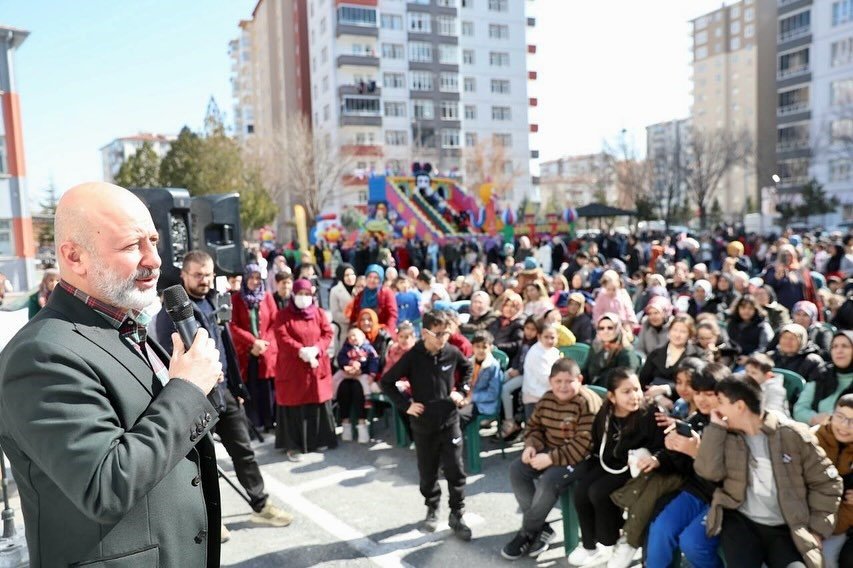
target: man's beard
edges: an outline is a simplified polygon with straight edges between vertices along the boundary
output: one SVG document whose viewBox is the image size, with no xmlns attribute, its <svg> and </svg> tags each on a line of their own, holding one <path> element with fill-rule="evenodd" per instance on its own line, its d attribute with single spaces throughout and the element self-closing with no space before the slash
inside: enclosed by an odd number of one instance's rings
<svg viewBox="0 0 853 568">
<path fill-rule="evenodd" d="M 137 289 L 136 280 L 149 278 L 153 276 L 159 279 L 159 270 L 155 269 L 142 268 L 125 280 L 118 275 L 107 265 L 102 263 L 100 259 L 96 258 L 92 271 L 92 286 L 101 296 L 103 300 L 109 304 L 119 308 L 141 311 L 153 303 L 157 297 L 156 286 L 146 290 Z"/>
</svg>

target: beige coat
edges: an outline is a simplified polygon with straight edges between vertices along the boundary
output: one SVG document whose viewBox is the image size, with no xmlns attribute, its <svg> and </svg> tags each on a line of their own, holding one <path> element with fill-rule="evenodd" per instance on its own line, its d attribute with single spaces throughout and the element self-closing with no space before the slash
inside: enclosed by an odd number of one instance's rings
<svg viewBox="0 0 853 568">
<path fill-rule="evenodd" d="M 771 461 L 778 492 L 779 504 L 784 520 L 790 528 L 794 543 L 809 568 L 821 568 L 824 561 L 816 534 L 825 539 L 832 534 L 842 491 L 842 479 L 806 425 L 784 419 L 771 412 L 765 414 L 761 431 L 767 435 Z M 723 520 L 723 509 L 738 509 L 745 501 L 749 473 L 748 469 L 749 451 L 743 435 L 712 423 L 704 429 L 699 453 L 694 463 L 696 473 L 712 482 L 721 483 L 714 493 L 706 524 L 707 535 L 712 536 L 719 534 Z"/>
</svg>

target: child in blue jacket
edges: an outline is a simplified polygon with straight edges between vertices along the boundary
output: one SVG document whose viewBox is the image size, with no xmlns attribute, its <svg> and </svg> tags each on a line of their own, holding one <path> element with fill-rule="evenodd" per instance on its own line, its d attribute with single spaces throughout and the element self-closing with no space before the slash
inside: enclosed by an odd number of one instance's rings
<svg viewBox="0 0 853 568">
<path fill-rule="evenodd" d="M 473 352 L 472 363 L 474 367 L 472 377 L 469 383 L 464 406 L 459 410 L 461 418 L 460 424 L 463 431 L 467 424 L 481 415 L 497 415 L 499 411 L 501 390 L 504 378 L 504 373 L 498 361 L 492 353 L 494 338 L 490 332 L 484 330 L 476 332 L 471 341 Z"/>
</svg>

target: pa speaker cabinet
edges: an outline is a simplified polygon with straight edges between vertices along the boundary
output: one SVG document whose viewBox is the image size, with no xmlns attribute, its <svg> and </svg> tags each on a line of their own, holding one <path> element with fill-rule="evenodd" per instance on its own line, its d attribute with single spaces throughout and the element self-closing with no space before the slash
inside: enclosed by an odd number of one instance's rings
<svg viewBox="0 0 853 568">
<path fill-rule="evenodd" d="M 226 194 L 194 196 L 191 201 L 192 246 L 196 249 L 204 250 L 213 258 L 216 275 L 232 275 L 243 274 L 245 261 L 242 243 L 242 232 L 240 222 L 239 193 Z"/>
<path fill-rule="evenodd" d="M 149 210 L 159 236 L 158 251 L 161 261 L 161 276 L 158 282 L 158 291 L 180 282 L 180 273 L 184 256 L 192 248 L 191 235 L 191 199 L 187 190 L 178 188 L 131 188 L 130 190 L 144 202 Z"/>
</svg>

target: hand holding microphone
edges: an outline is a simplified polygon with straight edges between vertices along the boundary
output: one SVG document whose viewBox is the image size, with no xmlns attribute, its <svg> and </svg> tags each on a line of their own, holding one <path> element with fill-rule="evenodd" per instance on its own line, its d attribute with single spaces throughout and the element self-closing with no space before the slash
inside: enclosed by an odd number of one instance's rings
<svg viewBox="0 0 853 568">
<path fill-rule="evenodd" d="M 192 305 L 186 292 L 180 284 L 164 289 L 164 308 L 174 322 L 177 332 L 172 334 L 173 351 L 169 369 L 170 378 L 179 378 L 187 381 L 200 388 L 206 396 L 222 378 L 222 367 L 214 341 L 203 328 L 199 328 L 193 313 Z"/>
</svg>

